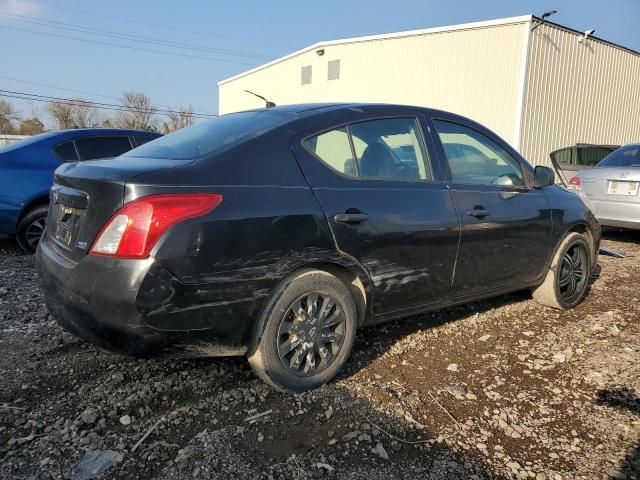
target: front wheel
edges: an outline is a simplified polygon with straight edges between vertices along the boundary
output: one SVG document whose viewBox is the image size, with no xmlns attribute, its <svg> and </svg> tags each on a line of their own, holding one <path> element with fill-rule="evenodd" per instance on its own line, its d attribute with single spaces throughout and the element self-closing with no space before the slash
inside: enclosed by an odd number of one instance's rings
<svg viewBox="0 0 640 480">
<path fill-rule="evenodd" d="M 27 253 L 34 253 L 45 229 L 48 210 L 48 205 L 41 205 L 30 210 L 23 216 L 17 226 L 16 235 L 16 239 L 19 246 Z"/>
<path fill-rule="evenodd" d="M 533 298 L 539 303 L 554 308 L 563 310 L 572 308 L 581 302 L 585 297 L 588 287 L 592 264 L 589 244 L 584 236 L 575 232 L 567 235 L 558 247 L 543 283 L 532 290 Z"/>
<path fill-rule="evenodd" d="M 308 269 L 287 278 L 276 290 L 268 302 L 254 336 L 248 359 L 251 366 L 259 377 L 279 390 L 295 393 L 316 388 L 331 380 L 345 363 L 354 343 L 356 327 L 356 307 L 350 291 L 338 278 L 324 271 Z"/>
</svg>

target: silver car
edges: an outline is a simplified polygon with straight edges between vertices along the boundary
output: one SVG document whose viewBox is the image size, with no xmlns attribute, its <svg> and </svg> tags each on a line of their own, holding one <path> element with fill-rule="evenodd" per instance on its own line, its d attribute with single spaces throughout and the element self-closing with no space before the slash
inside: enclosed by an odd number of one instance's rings
<svg viewBox="0 0 640 480">
<path fill-rule="evenodd" d="M 569 181 L 570 188 L 583 196 L 601 224 L 605 226 L 640 229 L 640 144 L 631 144 L 619 148 L 606 157 L 593 168 L 581 171 Z"/>
</svg>

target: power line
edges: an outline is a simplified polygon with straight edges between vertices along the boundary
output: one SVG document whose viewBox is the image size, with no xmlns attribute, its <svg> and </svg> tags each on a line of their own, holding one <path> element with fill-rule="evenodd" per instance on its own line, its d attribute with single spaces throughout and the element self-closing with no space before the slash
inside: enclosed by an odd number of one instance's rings
<svg viewBox="0 0 640 480">
<path fill-rule="evenodd" d="M 62 97 L 49 96 L 17 91 L 0 89 L 0 93 L 26 96 L 44 99 L 46 99 L 54 103 L 67 103 L 71 105 L 84 106 L 89 106 L 115 108 L 125 111 L 150 112 L 154 112 L 172 114 L 181 114 L 185 112 L 178 110 L 160 109 L 154 108 L 144 109 L 118 104 L 114 104 L 73 99 Z M 218 115 L 212 115 L 196 114 L 192 112 L 194 116 L 205 118 L 212 118 Z"/>
<path fill-rule="evenodd" d="M 60 103 L 75 106 L 86 106 L 100 109 L 125 112 L 142 113 L 150 113 L 166 115 L 180 115 L 186 113 L 182 111 L 152 108 L 145 109 L 123 105 L 77 100 L 61 97 L 48 96 L 24 92 L 0 89 L 0 96 L 25 100 L 30 100 L 48 103 Z M 197 118 L 214 118 L 218 115 L 204 115 L 191 112 L 190 114 Z"/>
<path fill-rule="evenodd" d="M 224 49 L 187 43 L 161 39 L 126 33 L 122 33 L 111 30 L 107 30 L 94 27 L 89 27 L 24 15 L 14 14 L 2 11 L 0 11 L 0 16 L 16 21 L 69 31 L 84 33 L 89 34 L 145 43 L 173 48 L 198 51 L 210 52 L 223 55 L 251 58 L 273 59 L 273 56 L 259 53 L 234 50 Z"/>
<path fill-rule="evenodd" d="M 132 46 L 94 40 L 47 32 L 43 32 L 4 25 L 0 25 L 0 28 L 8 29 L 59 38 L 74 40 L 83 42 L 118 47 L 120 48 L 133 50 L 170 55 L 216 62 L 225 63 L 230 63 L 249 66 L 256 66 L 256 63 L 252 63 L 244 62 L 228 59 L 213 58 L 181 53 Z"/>
<path fill-rule="evenodd" d="M 288 45 L 276 44 L 259 40 L 253 40 L 245 38 L 231 37 L 212 33 L 186 29 L 178 27 L 147 22 L 137 19 L 115 16 L 61 6 L 47 3 L 45 7 L 65 11 L 78 13 L 84 15 L 132 23 L 137 26 L 141 25 L 179 32 L 192 34 L 214 38 L 224 39 L 247 44 L 262 45 L 268 45 L 283 48 L 295 48 Z M 20 0 L 25 3 L 42 6 L 43 4 L 34 1 Z"/>
<path fill-rule="evenodd" d="M 90 106 L 97 109 L 118 112 L 148 113 L 172 117 L 172 114 L 156 110 L 150 110 L 124 109 L 89 105 L 85 103 L 63 102 L 55 100 L 50 100 L 39 98 L 34 98 L 26 96 L 15 95 L 0 93 L 0 97 L 10 98 L 45 103 L 60 103 L 72 106 Z M 194 118 L 203 119 L 209 119 L 212 117 L 202 117 L 195 115 L 190 115 Z"/>
<path fill-rule="evenodd" d="M 0 75 L 0 79 L 4 79 L 27 84 L 43 87 L 51 88 L 63 91 L 104 98 L 112 100 L 120 101 L 119 97 L 106 95 L 80 90 L 71 89 L 49 84 L 37 82 Z M 193 113 L 196 114 L 215 117 L 215 113 L 203 111 L 195 111 L 194 109 Z M 165 107 L 169 110 L 174 110 L 179 111 L 179 108 L 170 105 L 160 104 L 160 106 Z M 82 99 L 73 99 L 77 101 Z"/>
</svg>

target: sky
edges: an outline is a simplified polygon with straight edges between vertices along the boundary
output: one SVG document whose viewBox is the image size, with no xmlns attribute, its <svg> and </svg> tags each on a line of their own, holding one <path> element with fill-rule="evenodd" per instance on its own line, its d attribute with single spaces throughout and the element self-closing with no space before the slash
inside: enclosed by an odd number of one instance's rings
<svg viewBox="0 0 640 480">
<path fill-rule="evenodd" d="M 595 36 L 640 51 L 640 0 L 324 0 L 320 2 L 293 0 L 252 1 L 192 0 L 173 2 L 158 0 L 111 0 L 107 2 L 91 0 L 0 0 L 0 90 L 24 92 L 61 97 L 82 97 L 89 100 L 114 103 L 123 91 L 138 91 L 146 93 L 156 105 L 175 108 L 190 105 L 198 112 L 218 113 L 218 81 L 319 41 L 440 26 L 558 10 L 550 20 L 579 30 L 596 29 Z M 24 117 L 33 111 L 42 111 L 44 104 L 9 98 Z"/>
</svg>

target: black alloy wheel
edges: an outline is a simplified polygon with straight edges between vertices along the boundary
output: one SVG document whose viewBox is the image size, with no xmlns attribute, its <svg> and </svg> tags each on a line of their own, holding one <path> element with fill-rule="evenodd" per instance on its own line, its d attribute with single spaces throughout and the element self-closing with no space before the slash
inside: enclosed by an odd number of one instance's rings
<svg viewBox="0 0 640 480">
<path fill-rule="evenodd" d="M 35 251 L 40 240 L 44 232 L 46 225 L 46 217 L 41 217 L 36 219 L 27 226 L 25 232 L 25 239 L 29 248 L 33 251 Z"/>
<path fill-rule="evenodd" d="M 17 242 L 24 252 L 31 253 L 35 252 L 45 230 L 47 221 L 48 205 L 39 205 L 26 212 L 20 220 L 16 228 L 16 238 Z"/>
<path fill-rule="evenodd" d="M 567 303 L 573 303 L 576 299 L 576 297 L 582 295 L 587 278 L 588 264 L 587 264 L 589 256 L 583 244 L 577 243 L 569 248 L 564 254 L 561 261 L 560 272 L 558 278 L 560 294 Z"/>
<path fill-rule="evenodd" d="M 331 365 L 339 353 L 343 345 L 345 336 L 345 314 L 339 303 L 332 295 L 322 292 L 310 292 L 295 300 L 287 309 L 279 325 L 277 349 L 279 357 L 284 367 L 297 376 L 310 376 L 315 375 L 323 371 Z"/>
</svg>

